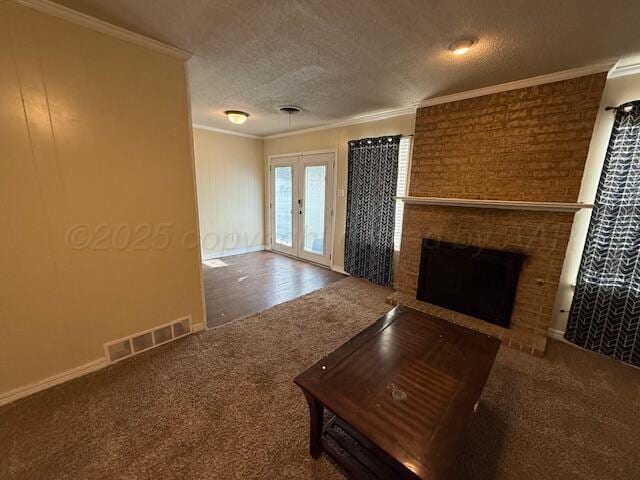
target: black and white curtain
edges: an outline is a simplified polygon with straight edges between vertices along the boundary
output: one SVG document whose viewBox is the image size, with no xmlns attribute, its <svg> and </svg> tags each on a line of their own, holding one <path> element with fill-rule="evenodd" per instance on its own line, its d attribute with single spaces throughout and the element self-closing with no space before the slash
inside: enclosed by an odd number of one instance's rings
<svg viewBox="0 0 640 480">
<path fill-rule="evenodd" d="M 581 346 L 635 365 L 640 366 L 640 101 L 632 103 L 631 111 L 618 108 L 601 176 L 579 273 L 565 338 Z"/>
<path fill-rule="evenodd" d="M 397 187 L 399 147 L 401 135 L 388 137 L 370 138 L 350 141 L 348 145 L 348 173 L 346 230 L 345 245 L 345 271 L 353 276 L 365 278 L 377 284 L 389 286 L 393 283 L 394 222 L 396 185 Z"/>
</svg>

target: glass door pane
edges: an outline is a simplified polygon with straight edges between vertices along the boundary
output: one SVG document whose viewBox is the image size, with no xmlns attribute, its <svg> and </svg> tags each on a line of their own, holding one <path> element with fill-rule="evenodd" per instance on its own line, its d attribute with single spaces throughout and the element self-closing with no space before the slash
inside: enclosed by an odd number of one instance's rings
<svg viewBox="0 0 640 480">
<path fill-rule="evenodd" d="M 308 252 L 323 255 L 324 251 L 325 227 L 326 176 L 327 170 L 326 165 L 314 165 L 312 166 L 305 166 L 304 173 L 304 200 L 303 204 L 304 218 L 304 240 L 303 249 Z"/>
<path fill-rule="evenodd" d="M 274 191 L 275 243 L 289 247 L 293 247 L 293 168 L 290 166 L 276 166 L 274 169 Z"/>
</svg>

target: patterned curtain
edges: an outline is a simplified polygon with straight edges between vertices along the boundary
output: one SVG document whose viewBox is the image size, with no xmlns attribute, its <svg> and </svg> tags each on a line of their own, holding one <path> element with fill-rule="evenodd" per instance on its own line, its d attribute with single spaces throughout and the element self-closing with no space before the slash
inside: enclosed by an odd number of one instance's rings
<svg viewBox="0 0 640 480">
<path fill-rule="evenodd" d="M 636 101 L 629 113 L 618 108 L 601 176 L 579 273 L 565 338 L 581 346 L 635 365 L 640 367 L 640 101 Z"/>
<path fill-rule="evenodd" d="M 364 139 L 350 141 L 348 145 L 348 175 L 345 250 L 345 271 L 353 276 L 365 278 L 380 285 L 391 286 L 393 281 L 393 245 L 395 202 L 394 198 L 397 184 L 400 135 L 396 136 Z"/>
</svg>

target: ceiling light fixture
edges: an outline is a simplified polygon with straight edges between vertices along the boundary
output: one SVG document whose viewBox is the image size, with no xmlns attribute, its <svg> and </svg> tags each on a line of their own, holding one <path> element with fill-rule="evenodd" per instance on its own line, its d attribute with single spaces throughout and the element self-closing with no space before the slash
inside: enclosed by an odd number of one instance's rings
<svg viewBox="0 0 640 480">
<path fill-rule="evenodd" d="M 458 56 L 466 54 L 474 45 L 478 41 L 475 39 L 461 39 L 452 43 L 449 47 L 449 49 L 453 54 Z"/>
<path fill-rule="evenodd" d="M 246 122 L 247 118 L 251 115 L 245 112 L 237 110 L 228 110 L 224 112 L 230 122 L 240 125 Z"/>
</svg>

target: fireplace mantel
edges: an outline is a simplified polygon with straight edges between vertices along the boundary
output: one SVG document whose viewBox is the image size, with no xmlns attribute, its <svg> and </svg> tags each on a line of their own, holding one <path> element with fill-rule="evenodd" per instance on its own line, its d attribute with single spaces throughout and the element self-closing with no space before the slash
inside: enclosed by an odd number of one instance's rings
<svg viewBox="0 0 640 480">
<path fill-rule="evenodd" d="M 446 206 L 499 209 L 559 212 L 576 212 L 582 209 L 589 209 L 593 208 L 593 204 L 579 203 L 546 202 L 516 201 L 494 200 L 463 199 L 459 198 L 427 197 L 404 196 L 395 198 L 407 204 L 416 204 Z"/>
</svg>

